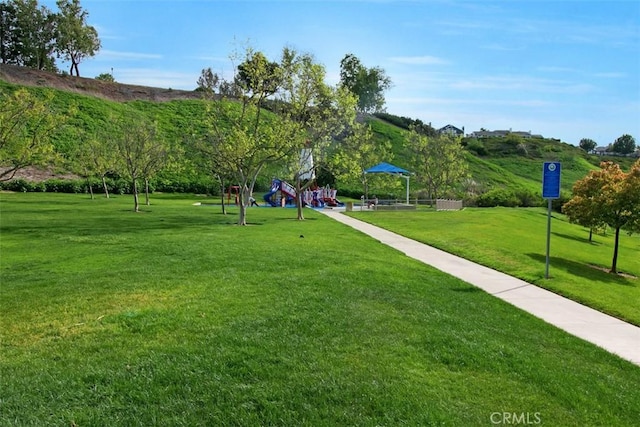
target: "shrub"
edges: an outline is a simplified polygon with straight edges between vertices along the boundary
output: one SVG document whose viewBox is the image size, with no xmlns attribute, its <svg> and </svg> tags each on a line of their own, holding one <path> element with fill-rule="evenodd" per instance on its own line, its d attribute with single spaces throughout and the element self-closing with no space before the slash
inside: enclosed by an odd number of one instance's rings
<svg viewBox="0 0 640 427">
<path fill-rule="evenodd" d="M 511 190 L 504 189 L 498 188 L 500 189 L 493 189 L 486 192 L 477 197 L 476 202 L 477 206 L 482 207 L 493 207 L 500 206 L 511 207 L 515 207 L 519 206 L 519 200 L 515 193 Z"/>
<path fill-rule="evenodd" d="M 28 192 L 33 191 L 33 182 L 28 181 L 20 178 L 15 179 L 8 181 L 1 182 L 2 186 L 3 191 L 4 190 L 18 192 Z"/>
<path fill-rule="evenodd" d="M 87 186 L 85 180 L 75 180 L 53 179 L 48 180 L 44 181 L 45 191 L 49 192 L 68 193 L 83 193 L 87 191 Z"/>
<path fill-rule="evenodd" d="M 544 204 L 542 199 L 541 194 L 535 192 L 527 189 L 519 189 L 515 191 L 515 195 L 519 202 L 518 206 L 523 207 L 536 207 L 541 206 Z"/>
<path fill-rule="evenodd" d="M 488 154 L 488 150 L 487 149 L 482 142 L 476 139 L 473 139 L 468 142 L 467 147 L 468 150 L 474 152 L 478 155 L 480 156 L 484 156 Z"/>
</svg>

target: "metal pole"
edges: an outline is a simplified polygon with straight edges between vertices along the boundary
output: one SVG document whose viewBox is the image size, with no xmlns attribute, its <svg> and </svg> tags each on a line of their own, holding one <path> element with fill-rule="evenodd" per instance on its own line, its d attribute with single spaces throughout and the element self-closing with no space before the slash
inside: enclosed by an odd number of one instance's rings
<svg viewBox="0 0 640 427">
<path fill-rule="evenodd" d="M 552 208 L 552 199 L 548 199 L 548 207 L 547 230 L 546 253 L 545 279 L 549 279 L 550 247 L 551 214 Z"/>
<path fill-rule="evenodd" d="M 406 196 L 406 203 L 408 206 L 409 202 L 409 181 L 410 177 L 408 176 L 406 177 L 407 181 Z"/>
</svg>

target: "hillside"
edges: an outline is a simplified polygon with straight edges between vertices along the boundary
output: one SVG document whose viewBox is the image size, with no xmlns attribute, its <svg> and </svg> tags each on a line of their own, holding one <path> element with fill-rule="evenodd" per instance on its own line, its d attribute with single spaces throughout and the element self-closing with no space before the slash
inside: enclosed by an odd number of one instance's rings
<svg viewBox="0 0 640 427">
<path fill-rule="evenodd" d="M 42 71 L 0 64 L 0 90 L 12 90 L 18 86 L 26 86 L 37 92 L 47 87 L 56 90 L 55 102 L 62 109 L 71 105 L 78 105 L 78 112 L 67 128 L 54 142 L 61 152 L 70 152 L 77 143 L 77 138 L 74 128 L 89 132 L 99 131 L 108 134 L 113 125 L 108 117 L 126 114 L 140 114 L 156 121 L 167 138 L 177 144 L 183 143 L 185 132 L 199 128 L 205 109 L 198 92 L 156 88 L 98 81 L 93 79 L 59 75 Z M 561 161 L 563 165 L 562 188 L 569 193 L 574 182 L 584 176 L 598 165 L 602 158 L 586 154 L 582 149 L 553 139 L 532 138 L 524 139 L 511 135 L 503 138 L 489 138 L 480 140 L 463 138 L 475 193 L 482 193 L 495 189 L 505 189 L 516 192 L 540 194 L 542 162 L 547 161 Z M 371 117 L 370 122 L 376 139 L 391 141 L 393 156 L 391 162 L 403 167 L 409 163 L 404 141 L 407 130 L 380 119 Z M 183 171 L 180 180 L 207 180 L 193 171 Z M 632 160 L 615 158 L 627 169 Z M 361 192 L 359 188 L 346 188 L 342 186 L 342 191 Z M 257 186 L 268 186 L 268 178 L 263 179 Z M 38 179 L 32 170 L 29 178 Z"/>
</svg>

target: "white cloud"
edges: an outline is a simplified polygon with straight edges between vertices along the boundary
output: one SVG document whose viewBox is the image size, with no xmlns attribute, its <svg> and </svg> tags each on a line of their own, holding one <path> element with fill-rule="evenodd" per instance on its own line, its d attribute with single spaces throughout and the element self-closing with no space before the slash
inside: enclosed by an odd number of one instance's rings
<svg viewBox="0 0 640 427">
<path fill-rule="evenodd" d="M 163 56 L 159 54 L 144 53 L 134 52 L 128 52 L 108 50 L 100 50 L 96 56 L 96 59 L 121 60 L 146 60 L 163 59 Z"/>
</svg>

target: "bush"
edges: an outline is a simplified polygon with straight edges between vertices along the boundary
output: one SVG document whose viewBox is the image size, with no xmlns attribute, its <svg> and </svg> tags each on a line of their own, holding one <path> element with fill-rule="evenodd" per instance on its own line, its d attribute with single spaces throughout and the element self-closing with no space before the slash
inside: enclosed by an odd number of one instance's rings
<svg viewBox="0 0 640 427">
<path fill-rule="evenodd" d="M 14 179 L 9 181 L 5 181 L 1 183 L 1 188 L 4 190 L 18 192 L 29 192 L 34 191 L 33 189 L 34 187 L 33 182 L 29 181 L 20 178 L 18 179 Z"/>
<path fill-rule="evenodd" d="M 516 190 L 515 195 L 519 201 L 518 206 L 523 207 L 535 207 L 542 206 L 544 201 L 541 196 L 541 194 L 535 192 L 530 190 L 524 189 Z"/>
<path fill-rule="evenodd" d="M 511 207 L 515 207 L 519 206 L 519 200 L 515 193 L 511 190 L 503 189 L 493 189 L 489 191 L 480 195 L 476 200 L 477 206 L 482 207 L 493 207 L 500 206 Z"/>
<path fill-rule="evenodd" d="M 54 179 L 50 179 L 45 181 L 44 180 L 45 192 L 72 193 L 84 193 L 86 190 L 86 182 L 83 180 L 72 180 Z"/>
<path fill-rule="evenodd" d="M 478 155 L 480 156 L 484 156 L 488 154 L 488 150 L 487 149 L 482 142 L 476 139 L 473 139 L 468 142 L 467 147 L 468 150 L 474 152 Z"/>
</svg>

